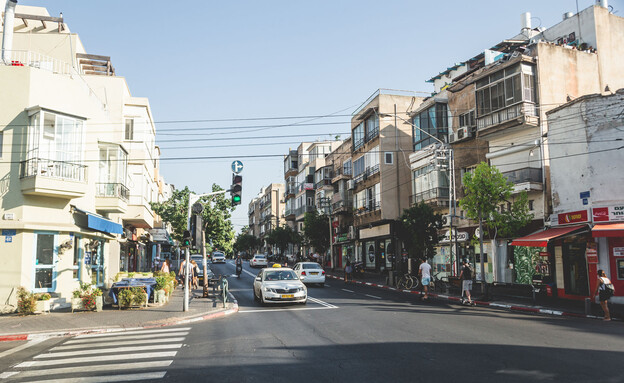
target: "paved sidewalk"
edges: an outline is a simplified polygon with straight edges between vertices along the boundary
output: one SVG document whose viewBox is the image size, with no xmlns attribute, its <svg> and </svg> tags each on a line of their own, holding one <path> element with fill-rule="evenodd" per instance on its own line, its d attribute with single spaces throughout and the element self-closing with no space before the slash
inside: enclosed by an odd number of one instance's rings
<svg viewBox="0 0 624 383">
<path fill-rule="evenodd" d="M 150 328 L 176 325 L 217 318 L 232 314 L 238 311 L 238 304 L 231 293 L 224 309 L 222 300 L 218 297 L 202 298 L 202 290 L 193 290 L 192 298 L 189 303 L 189 311 L 183 312 L 183 302 L 184 294 L 182 288 L 177 288 L 170 298 L 169 302 L 161 306 L 149 306 L 145 308 L 118 309 L 110 306 L 105 306 L 102 312 L 88 311 L 77 311 L 72 313 L 70 308 L 52 311 L 48 314 L 22 316 L 14 314 L 0 316 L 0 341 L 23 340 L 37 339 L 62 336 L 74 336 L 78 334 L 122 331 L 127 331 L 131 329 Z"/>
<path fill-rule="evenodd" d="M 526 299 L 517 297 L 495 296 L 487 300 L 480 294 L 480 285 L 473 285 L 473 299 L 477 305 L 481 306 L 507 310 L 548 315 L 564 316 L 595 319 L 603 319 L 602 311 L 598 304 L 592 304 L 592 310 L 591 315 L 587 315 L 584 311 L 584 301 L 572 302 L 565 300 L 550 298 L 546 302 L 539 301 L 539 304 L 533 304 L 532 299 Z M 381 274 L 365 272 L 351 283 L 392 290 L 398 293 L 407 293 L 422 296 L 422 291 L 418 289 L 410 290 L 401 290 L 388 286 L 386 276 Z M 435 299 L 460 303 L 460 296 L 452 294 L 442 294 L 433 292 L 428 295 Z M 327 271 L 327 277 L 335 279 L 344 280 L 344 273 L 337 271 Z M 612 317 L 616 316 L 613 320 L 620 320 L 619 317 L 620 306 L 614 309 L 611 305 Z"/>
</svg>

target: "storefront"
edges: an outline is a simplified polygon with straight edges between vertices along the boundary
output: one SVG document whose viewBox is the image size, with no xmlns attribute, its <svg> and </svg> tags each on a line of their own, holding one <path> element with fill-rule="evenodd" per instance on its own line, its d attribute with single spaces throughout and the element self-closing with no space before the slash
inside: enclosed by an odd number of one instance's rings
<svg viewBox="0 0 624 383">
<path fill-rule="evenodd" d="M 592 230 L 592 236 L 598 243 L 599 268 L 603 269 L 611 280 L 615 289 L 615 296 L 611 298 L 611 302 L 624 303 L 624 204 L 592 208 L 592 212 L 593 220 L 595 224 Z"/>
<path fill-rule="evenodd" d="M 334 244 L 333 248 L 334 256 L 337 261 L 336 268 L 343 268 L 346 266 L 347 260 L 354 262 L 355 258 L 354 259 L 355 254 L 353 242 L 347 233 L 343 233 L 335 236 L 334 239 Z"/>
<path fill-rule="evenodd" d="M 456 269 L 457 258 L 456 254 L 458 254 L 460 259 L 470 259 L 474 260 L 474 252 L 469 243 L 470 236 L 467 231 L 460 231 L 454 230 L 455 234 L 452 239 L 453 250 L 451 253 L 451 239 L 450 230 L 447 230 L 439 242 L 439 246 L 435 247 L 435 255 L 431 261 L 432 263 L 432 272 L 435 274 L 439 274 L 438 277 L 458 275 Z"/>
<path fill-rule="evenodd" d="M 356 253 L 357 259 L 357 253 L 361 254 L 365 269 L 381 271 L 392 269 L 396 246 L 395 242 L 391 236 L 391 223 L 381 225 L 369 228 L 360 229 L 360 239 Z"/>
</svg>

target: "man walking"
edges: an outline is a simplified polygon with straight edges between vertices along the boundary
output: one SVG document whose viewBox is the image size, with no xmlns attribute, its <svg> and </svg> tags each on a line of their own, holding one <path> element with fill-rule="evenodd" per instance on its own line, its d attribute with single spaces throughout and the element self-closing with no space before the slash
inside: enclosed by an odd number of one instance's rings
<svg viewBox="0 0 624 383">
<path fill-rule="evenodd" d="M 422 282 L 424 292 L 423 299 L 424 300 L 428 299 L 428 288 L 430 283 L 431 277 L 430 273 L 431 269 L 431 267 L 427 262 L 426 258 L 422 258 L 424 259 L 421 259 L 421 264 L 419 268 L 419 275 L 421 278 L 421 284 Z"/>
<path fill-rule="evenodd" d="M 471 299 L 471 293 L 473 273 L 472 268 L 469 263 L 467 259 L 463 259 L 463 266 L 459 277 L 462 282 L 462 303 L 467 303 L 471 305 L 476 305 Z M 467 301 L 464 297 L 464 293 L 467 299 Z"/>
</svg>

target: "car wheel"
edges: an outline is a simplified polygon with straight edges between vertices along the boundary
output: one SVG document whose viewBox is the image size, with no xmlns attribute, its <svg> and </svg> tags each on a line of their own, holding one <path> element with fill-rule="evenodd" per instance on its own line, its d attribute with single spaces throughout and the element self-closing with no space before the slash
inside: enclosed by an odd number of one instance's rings
<svg viewBox="0 0 624 383">
<path fill-rule="evenodd" d="M 259 299 L 260 305 L 263 306 L 267 306 L 267 304 L 264 300 L 263 295 L 261 292 Z"/>
<path fill-rule="evenodd" d="M 320 287 L 324 287 L 325 285 L 324 281 L 323 283 L 320 283 L 319 285 Z"/>
<path fill-rule="evenodd" d="M 259 300 L 259 299 L 256 294 L 255 292 L 255 288 L 253 291 L 253 295 L 254 301 L 258 302 Z"/>
<path fill-rule="evenodd" d="M 306 300 L 301 303 L 302 305 L 306 305 L 307 303 L 307 297 Z"/>
</svg>

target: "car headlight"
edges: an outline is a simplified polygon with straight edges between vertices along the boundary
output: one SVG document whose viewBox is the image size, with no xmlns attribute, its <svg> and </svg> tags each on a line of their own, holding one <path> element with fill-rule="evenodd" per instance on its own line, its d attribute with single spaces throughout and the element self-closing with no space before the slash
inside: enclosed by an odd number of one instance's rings
<svg viewBox="0 0 624 383">
<path fill-rule="evenodd" d="M 265 292 L 269 292 L 276 293 L 276 290 L 274 288 L 270 288 L 265 286 L 264 288 L 263 288 Z"/>
</svg>

